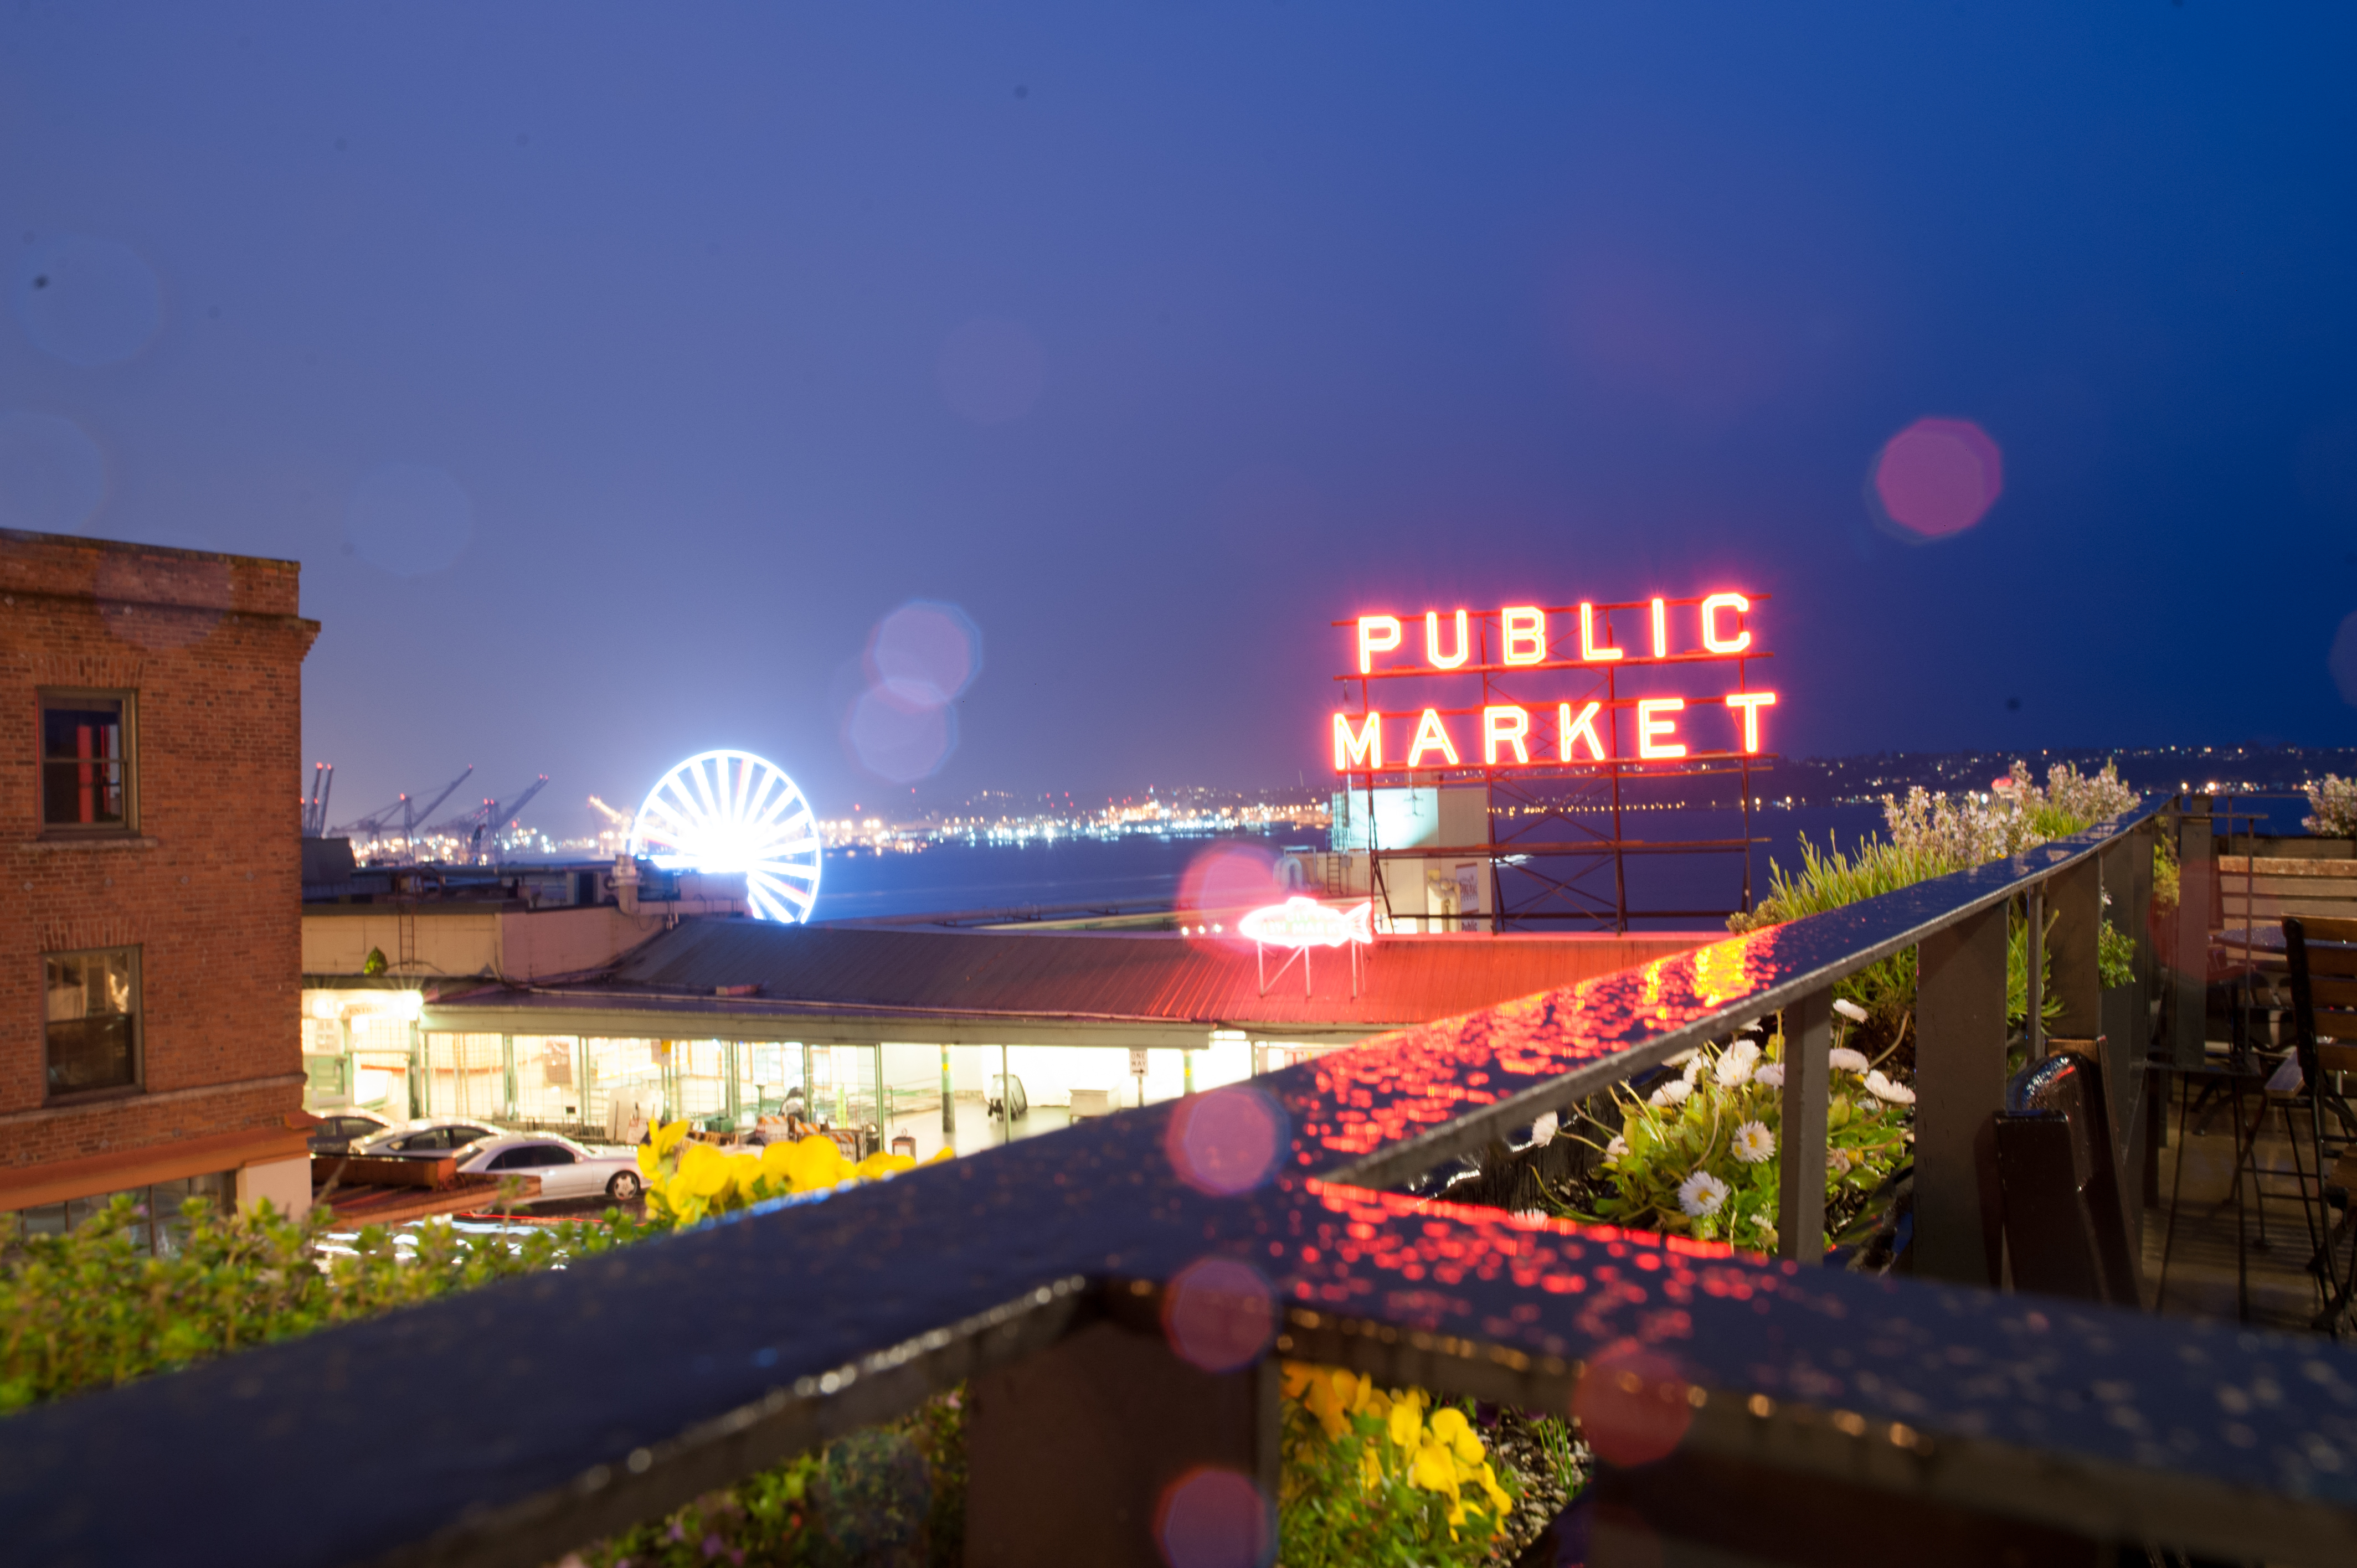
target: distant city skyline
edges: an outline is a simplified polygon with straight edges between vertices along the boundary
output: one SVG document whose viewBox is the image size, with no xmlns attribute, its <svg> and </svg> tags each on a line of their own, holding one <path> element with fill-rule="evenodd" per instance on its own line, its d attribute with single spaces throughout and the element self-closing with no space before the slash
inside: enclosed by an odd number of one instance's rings
<svg viewBox="0 0 2357 1568">
<path fill-rule="evenodd" d="M 630 805 L 680 757 L 728 746 L 774 758 L 823 810 L 1054 787 L 1093 797 L 1181 776 L 1224 789 L 1317 780 L 1348 615 L 1741 590 L 1756 593 L 1781 693 L 1765 746 L 1787 757 L 1959 747 L 2357 740 L 2357 307 L 2341 280 L 2357 216 L 2346 8 L 1697 6 L 1495 13 L 1292 3 L 1178 10 L 637 11 L 576 7 L 18 7 L 0 16 L 0 524 L 299 559 L 320 637 L 305 668 L 306 759 L 337 764 L 337 798 L 359 811 L 480 764 L 472 789 L 553 779 L 543 809 Z"/>
</svg>

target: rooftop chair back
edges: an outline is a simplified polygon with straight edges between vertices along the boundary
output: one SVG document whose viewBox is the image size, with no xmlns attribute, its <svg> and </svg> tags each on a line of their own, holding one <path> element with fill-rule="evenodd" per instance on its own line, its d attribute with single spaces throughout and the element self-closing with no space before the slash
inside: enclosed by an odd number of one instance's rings
<svg viewBox="0 0 2357 1568">
<path fill-rule="evenodd" d="M 2316 1083 L 2319 1072 L 2357 1071 L 2357 918 L 2287 917 L 2282 920 L 2296 1031 L 2295 1042 L 2306 1082 Z"/>
<path fill-rule="evenodd" d="M 2115 1168 L 2100 1069 L 2093 1058 L 2067 1051 L 2031 1065 L 2007 1080 L 2005 1111 L 1996 1118 L 1996 1143 L 2006 1241 L 2017 1289 L 2134 1307 L 2141 1305 Z"/>
</svg>

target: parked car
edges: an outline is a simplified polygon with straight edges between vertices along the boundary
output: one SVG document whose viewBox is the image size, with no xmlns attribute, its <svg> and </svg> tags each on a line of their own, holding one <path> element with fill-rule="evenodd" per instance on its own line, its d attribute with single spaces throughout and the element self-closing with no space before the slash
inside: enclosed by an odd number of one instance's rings
<svg viewBox="0 0 2357 1568">
<path fill-rule="evenodd" d="M 501 1130 L 473 1119 L 430 1116 L 396 1124 L 351 1144 L 346 1151 L 354 1156 L 439 1157 L 485 1139 L 503 1136 Z"/>
<path fill-rule="evenodd" d="M 529 1174 L 540 1177 L 539 1202 L 608 1197 L 623 1203 L 635 1199 L 644 1187 L 634 1150 L 602 1153 L 562 1136 L 544 1134 L 503 1134 L 472 1146 L 457 1167 L 463 1174 Z"/>
<path fill-rule="evenodd" d="M 319 1125 L 311 1130 L 308 1140 L 309 1151 L 315 1155 L 339 1155 L 347 1153 L 351 1144 L 381 1133 L 391 1124 L 387 1118 L 371 1112 L 354 1110 L 340 1110 L 322 1114 Z"/>
</svg>

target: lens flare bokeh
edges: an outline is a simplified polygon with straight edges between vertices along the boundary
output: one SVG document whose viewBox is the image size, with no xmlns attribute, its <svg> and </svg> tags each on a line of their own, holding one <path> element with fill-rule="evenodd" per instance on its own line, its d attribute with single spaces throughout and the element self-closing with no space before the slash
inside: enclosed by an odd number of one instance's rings
<svg viewBox="0 0 2357 1568">
<path fill-rule="evenodd" d="M 1188 1471 L 1164 1489 L 1157 1511 L 1155 1536 L 1168 1568 L 1265 1568 L 1273 1561 L 1275 1541 L 1269 1503 L 1248 1476 L 1208 1465 Z"/>
<path fill-rule="evenodd" d="M 1964 419 L 1921 418 L 1891 438 L 1877 456 L 1868 488 L 1869 509 L 1883 530 L 1913 543 L 1949 538 L 1976 526 L 2003 491 L 2002 455 L 1998 446 L 1976 424 Z"/>
<path fill-rule="evenodd" d="M 2341 699 L 2352 706 L 2357 706 L 2357 611 L 2341 620 L 2328 655 L 2328 666 Z"/>
<path fill-rule="evenodd" d="M 1258 1188 L 1273 1175 L 1287 1139 L 1287 1119 L 1282 1107 L 1266 1093 L 1249 1085 L 1236 1083 L 1180 1100 L 1166 1123 L 1165 1146 L 1175 1174 L 1196 1190 L 1222 1197 Z"/>
<path fill-rule="evenodd" d="M 1693 1419 L 1684 1380 L 1670 1359 L 1631 1341 L 1621 1341 L 1590 1359 L 1575 1391 L 1571 1406 L 1595 1454 L 1615 1465 L 1631 1466 L 1651 1463 L 1676 1450 Z"/>
<path fill-rule="evenodd" d="M 938 772 L 956 749 L 959 733 L 954 701 L 971 687 L 982 666 L 982 639 L 978 628 L 959 606 L 938 601 L 912 600 L 889 612 L 870 632 L 861 664 L 866 685 L 846 714 L 842 736 L 846 752 L 866 772 L 895 783 L 911 783 Z"/>
<path fill-rule="evenodd" d="M 1225 1373 L 1253 1363 L 1266 1352 L 1275 1335 L 1279 1309 L 1275 1289 L 1264 1275 L 1249 1263 L 1224 1257 L 1210 1257 L 1187 1266 L 1168 1283 L 1162 1300 L 1162 1319 L 1166 1337 L 1175 1355 L 1207 1372 Z"/>
<path fill-rule="evenodd" d="M 1249 947 L 1249 940 L 1234 932 L 1234 917 L 1258 908 L 1283 902 L 1288 892 L 1279 879 L 1277 855 L 1257 844 L 1226 842 L 1212 844 L 1196 855 L 1182 874 L 1176 903 L 1181 924 L 1191 931 L 1208 924 L 1221 927 L 1215 938 Z"/>
</svg>

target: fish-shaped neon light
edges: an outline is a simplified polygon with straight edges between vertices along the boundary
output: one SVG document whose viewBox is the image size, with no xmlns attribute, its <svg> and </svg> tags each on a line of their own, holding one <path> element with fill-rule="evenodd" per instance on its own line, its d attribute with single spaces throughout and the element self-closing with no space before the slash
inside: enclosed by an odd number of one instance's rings
<svg viewBox="0 0 2357 1568">
<path fill-rule="evenodd" d="M 1255 908 L 1240 918 L 1236 928 L 1239 933 L 1265 945 L 1297 948 L 1312 946 L 1340 947 L 1351 942 L 1371 944 L 1373 939 L 1371 899 L 1346 910 L 1333 908 L 1303 897 L 1291 897 L 1284 904 Z"/>
</svg>

